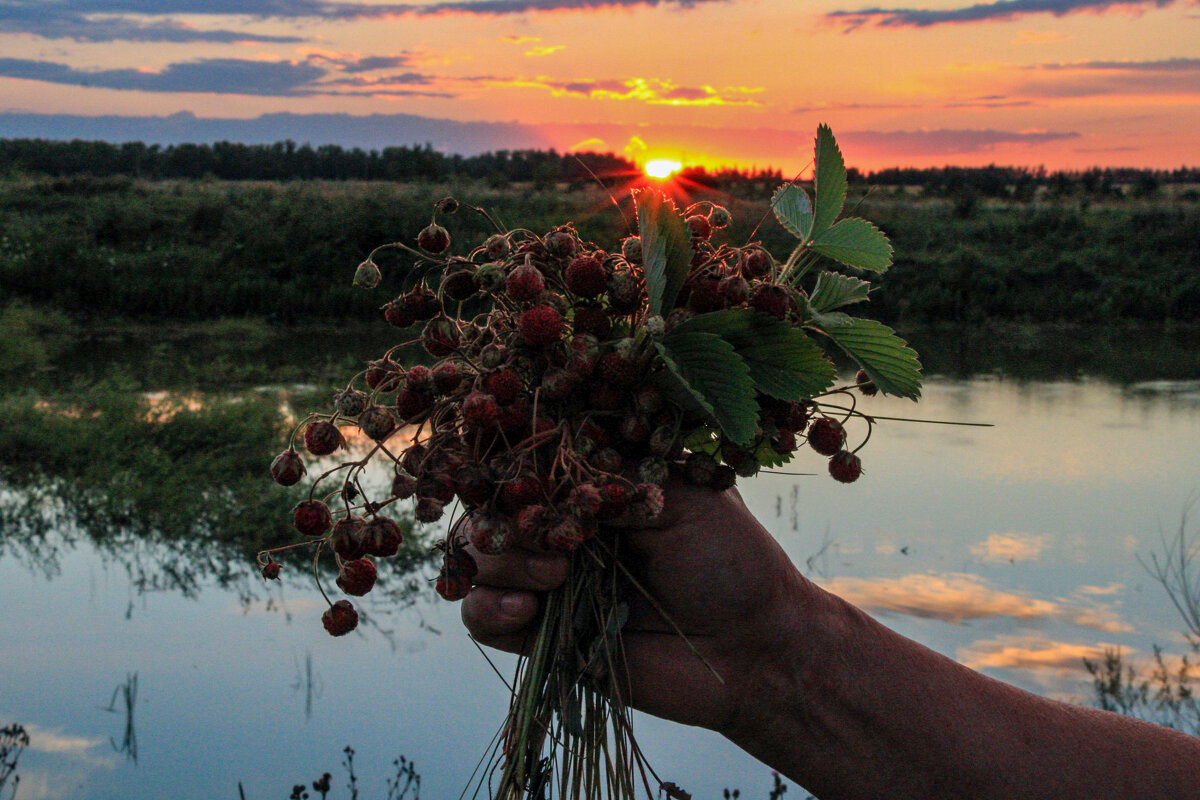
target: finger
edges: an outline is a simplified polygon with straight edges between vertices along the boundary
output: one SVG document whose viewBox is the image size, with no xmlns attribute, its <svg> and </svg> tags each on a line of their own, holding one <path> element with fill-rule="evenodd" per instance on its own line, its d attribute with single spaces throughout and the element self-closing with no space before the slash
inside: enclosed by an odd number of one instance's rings
<svg viewBox="0 0 1200 800">
<path fill-rule="evenodd" d="M 468 548 L 475 560 L 478 568 L 475 583 L 488 586 L 539 591 L 555 589 L 565 581 L 569 569 L 566 554 L 559 552 L 535 552 L 519 549 L 508 550 L 498 555 L 481 554 L 476 548 Z"/>
<path fill-rule="evenodd" d="M 537 615 L 538 605 L 537 596 L 530 592 L 506 590 L 487 586 L 476 586 L 463 602 L 462 609 L 463 620 L 469 632 L 479 641 L 485 645 L 510 652 L 520 652 L 526 638 L 526 629 Z"/>
</svg>

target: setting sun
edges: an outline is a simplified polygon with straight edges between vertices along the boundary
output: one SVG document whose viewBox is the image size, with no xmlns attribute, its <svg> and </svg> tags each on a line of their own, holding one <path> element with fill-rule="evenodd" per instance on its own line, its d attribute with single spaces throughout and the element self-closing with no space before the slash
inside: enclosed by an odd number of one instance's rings
<svg viewBox="0 0 1200 800">
<path fill-rule="evenodd" d="M 654 159 L 646 162 L 643 168 L 647 176 L 657 179 L 664 179 L 683 168 L 680 161 L 669 159 Z"/>
</svg>

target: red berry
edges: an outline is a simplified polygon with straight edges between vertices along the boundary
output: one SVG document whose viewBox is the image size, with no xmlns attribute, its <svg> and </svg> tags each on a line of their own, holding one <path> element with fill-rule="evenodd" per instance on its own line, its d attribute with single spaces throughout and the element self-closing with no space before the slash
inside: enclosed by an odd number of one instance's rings
<svg viewBox="0 0 1200 800">
<path fill-rule="evenodd" d="M 790 298 L 788 290 L 781 286 L 773 284 L 760 284 L 753 292 L 750 298 L 749 303 L 752 308 L 759 310 L 781 319 L 785 319 L 790 307 Z"/>
<path fill-rule="evenodd" d="M 770 437 L 770 443 L 773 450 L 782 455 L 786 455 L 795 451 L 797 447 L 796 435 L 791 431 L 784 429 L 779 429 Z"/>
<path fill-rule="evenodd" d="M 622 391 L 611 385 L 600 381 L 592 385 L 590 397 L 591 404 L 597 409 L 605 411 L 618 411 L 624 407 L 626 396 Z"/>
<path fill-rule="evenodd" d="M 505 551 L 512 544 L 513 530 L 512 525 L 506 519 L 500 518 L 478 517 L 471 520 L 468 532 L 468 537 L 472 545 L 482 553 L 489 555 L 497 555 Z"/>
<path fill-rule="evenodd" d="M 692 237 L 698 239 L 707 239 L 711 236 L 712 230 L 712 224 L 707 216 L 697 215 L 689 216 L 686 220 L 687 224 Z"/>
<path fill-rule="evenodd" d="M 545 544 L 547 548 L 560 551 L 571 551 L 577 548 L 589 537 L 578 520 L 569 516 L 563 518 L 547 530 L 545 538 Z"/>
<path fill-rule="evenodd" d="M 746 302 L 750 295 L 750 286 L 747 280 L 739 275 L 731 275 L 721 280 L 718 285 L 718 294 L 726 306 L 736 306 Z"/>
<path fill-rule="evenodd" d="M 607 353 L 600 358 L 596 367 L 599 378 L 612 386 L 619 387 L 628 387 L 635 383 L 637 379 L 634 362 L 614 351 Z"/>
<path fill-rule="evenodd" d="M 352 604 L 348 601 L 343 599 L 336 602 L 322 614 L 322 622 L 325 629 L 332 636 L 342 636 L 354 630 L 358 623 L 358 615 Z"/>
<path fill-rule="evenodd" d="M 562 316 L 552 307 L 544 304 L 535 306 L 526 311 L 521 315 L 519 323 L 520 332 L 525 341 L 536 348 L 556 342 L 561 336 L 563 331 L 563 323 Z"/>
<path fill-rule="evenodd" d="M 624 441 L 632 443 L 641 443 L 646 441 L 650 435 L 650 430 L 647 424 L 640 418 L 636 416 L 630 416 L 621 421 L 620 430 L 621 437 Z"/>
<path fill-rule="evenodd" d="M 833 456 L 841 450 L 846 440 L 846 433 L 841 423 L 833 419 L 822 417 L 814 421 L 808 431 L 808 441 L 813 450 L 822 455 Z"/>
<path fill-rule="evenodd" d="M 407 328 L 414 324 L 417 320 L 409 310 L 404 306 L 402 302 L 392 301 L 383 306 L 384 317 L 387 322 L 394 327 L 399 328 Z"/>
<path fill-rule="evenodd" d="M 289 448 L 277 456 L 270 465 L 270 471 L 275 482 L 283 486 L 292 486 L 299 482 L 306 474 L 306 470 L 300 455 L 293 449 Z"/>
<path fill-rule="evenodd" d="M 714 279 L 699 279 L 691 283 L 687 307 L 697 313 L 704 313 L 717 310 L 722 307 L 722 301 L 719 292 L 719 282 Z"/>
<path fill-rule="evenodd" d="M 828 466 L 830 474 L 835 480 L 844 483 L 851 483 L 857 480 L 862 473 L 861 460 L 855 455 L 847 451 L 840 451 L 831 457 Z"/>
<path fill-rule="evenodd" d="M 497 423 L 500 428 L 507 433 L 518 431 L 530 422 L 531 408 L 526 398 L 518 398 L 508 405 L 500 408 Z"/>
<path fill-rule="evenodd" d="M 597 305 L 584 305 L 576 307 L 574 311 L 573 326 L 574 331 L 579 334 L 589 334 L 603 340 L 612 332 L 612 322 L 606 310 Z"/>
<path fill-rule="evenodd" d="M 321 536 L 329 530 L 333 523 L 331 510 L 324 502 L 317 500 L 306 500 L 298 504 L 293 510 L 293 524 L 297 531 L 306 536 L 313 537 Z"/>
<path fill-rule="evenodd" d="M 400 499 L 407 499 L 413 496 L 416 492 L 417 484 L 417 480 L 409 474 L 405 472 L 397 472 L 393 479 L 392 488 L 392 495 Z"/>
<path fill-rule="evenodd" d="M 516 518 L 516 529 L 523 542 L 532 542 L 536 536 L 545 526 L 550 511 L 544 505 L 527 505 L 518 512 Z"/>
<path fill-rule="evenodd" d="M 278 580 L 281 568 L 281 565 L 277 562 L 271 561 L 262 567 L 261 573 L 264 579 L 271 580 Z"/>
<path fill-rule="evenodd" d="M 355 389 L 348 388 L 335 395 L 333 406 L 335 411 L 344 416 L 356 417 L 367 407 L 369 399 L 366 393 Z"/>
<path fill-rule="evenodd" d="M 354 596 L 362 596 L 368 593 L 373 587 L 377 579 L 377 570 L 373 562 L 365 558 L 344 562 L 335 583 L 344 593 Z"/>
<path fill-rule="evenodd" d="M 365 435 L 376 442 L 386 440 L 396 428 L 396 422 L 391 412 L 381 406 L 373 405 L 364 411 L 358 418 L 358 425 Z"/>
<path fill-rule="evenodd" d="M 311 454 L 318 456 L 329 455 L 338 449 L 343 443 L 342 435 L 336 425 L 328 421 L 316 421 L 311 423 L 306 427 L 304 437 L 306 447 Z"/>
<path fill-rule="evenodd" d="M 494 484 L 490 478 L 488 469 L 480 464 L 473 462 L 462 465 L 455 478 L 455 491 L 463 502 L 471 507 L 482 506 L 491 500 L 494 490 Z"/>
<path fill-rule="evenodd" d="M 510 507 L 517 508 L 534 503 L 542 496 L 541 487 L 537 479 L 531 476 L 522 476 L 502 484 L 501 493 L 502 500 Z"/>
<path fill-rule="evenodd" d="M 772 266 L 772 258 L 766 251 L 755 248 L 745 253 L 742 260 L 741 267 L 743 273 L 746 278 L 753 279 L 763 278 L 771 272 Z"/>
<path fill-rule="evenodd" d="M 397 396 L 396 405 L 397 411 L 402 420 L 409 423 L 418 421 L 423 414 L 431 408 L 434 402 L 434 397 L 431 392 L 417 391 L 405 387 Z"/>
<path fill-rule="evenodd" d="M 463 373 L 456 361 L 445 360 L 438 363 L 432 370 L 433 384 L 438 394 L 445 395 L 452 394 L 462 384 Z"/>
<path fill-rule="evenodd" d="M 498 404 L 507 405 L 514 401 L 523 389 L 522 381 L 512 369 L 502 369 L 487 376 L 484 382 L 485 387 L 493 396 Z"/>
<path fill-rule="evenodd" d="M 596 513 L 596 518 L 601 521 L 608 520 L 618 517 L 624 512 L 629 501 L 629 491 L 623 483 L 611 482 L 601 487 L 602 501 Z"/>
<path fill-rule="evenodd" d="M 505 289 L 510 298 L 519 302 L 526 302 L 532 300 L 545 290 L 544 278 L 541 272 L 530 263 L 525 263 L 516 267 L 508 276 L 505 282 Z"/>
<path fill-rule="evenodd" d="M 435 223 L 431 223 L 418 234 L 417 243 L 420 248 L 432 254 L 439 254 L 448 249 L 450 242 L 449 232 L 443 227 Z"/>
<path fill-rule="evenodd" d="M 550 255 L 559 258 L 570 258 L 576 253 L 577 245 L 575 236 L 568 231 L 559 229 L 548 234 L 544 239 L 546 250 Z"/>
<path fill-rule="evenodd" d="M 475 278 L 476 267 L 470 261 L 457 260 L 447 267 L 445 275 L 441 283 L 441 292 L 452 300 L 457 301 L 464 301 L 476 294 L 479 288 Z"/>
<path fill-rule="evenodd" d="M 442 569 L 436 584 L 436 590 L 446 600 L 454 601 L 463 599 L 469 594 L 472 580 L 477 573 L 478 569 L 473 557 L 468 553 L 462 550 L 457 550 L 452 553 L 445 553 Z"/>
<path fill-rule="evenodd" d="M 605 267 L 602 261 L 593 255 L 580 255 L 574 259 L 565 271 L 564 278 L 568 290 L 579 296 L 590 298 L 604 293 L 607 289 L 608 279 Z"/>
<path fill-rule="evenodd" d="M 540 397 L 550 400 L 565 400 L 570 396 L 577 384 L 577 380 L 573 373 L 560 369 L 548 371 L 543 378 L 541 386 Z"/>
<path fill-rule="evenodd" d="M 422 342 L 426 350 L 436 358 L 441 358 L 452 354 L 459 344 L 460 340 L 459 328 L 450 320 L 444 317 L 429 320 L 422 332 Z"/>
<path fill-rule="evenodd" d="M 396 555 L 403 540 L 403 533 L 398 523 L 386 516 L 376 516 L 368 522 L 362 536 L 364 554 L 382 558 L 390 557 Z"/>
<path fill-rule="evenodd" d="M 440 501 L 431 497 L 421 497 L 418 500 L 414 514 L 417 520 L 424 523 L 430 523 L 435 522 L 443 516 L 444 512 L 444 504 Z"/>
<path fill-rule="evenodd" d="M 345 560 L 354 560 L 366 555 L 364 536 L 365 525 L 361 517 L 348 517 L 340 520 L 334 525 L 329 541 L 330 546 L 338 556 Z"/>
<path fill-rule="evenodd" d="M 412 291 L 398 299 L 407 313 L 411 316 L 414 321 L 422 321 L 431 319 L 439 312 L 441 305 L 435 294 L 423 284 L 418 284 Z"/>
<path fill-rule="evenodd" d="M 491 395 L 480 392 L 471 392 L 463 402 L 461 407 L 464 425 L 468 428 L 474 430 L 482 430 L 493 426 L 496 422 L 499 415 L 499 408 L 495 400 Z"/>
<path fill-rule="evenodd" d="M 408 370 L 405 379 L 405 388 L 421 391 L 431 391 L 433 387 L 433 379 L 432 370 L 423 365 L 415 365 Z"/>
</svg>

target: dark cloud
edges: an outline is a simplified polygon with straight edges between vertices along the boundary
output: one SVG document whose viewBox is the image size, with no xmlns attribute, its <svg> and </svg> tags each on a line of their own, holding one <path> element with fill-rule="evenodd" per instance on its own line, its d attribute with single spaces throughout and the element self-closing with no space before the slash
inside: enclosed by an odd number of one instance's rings
<svg viewBox="0 0 1200 800">
<path fill-rule="evenodd" d="M 845 24 L 847 33 L 866 25 L 885 27 L 926 27 L 943 24 L 995 21 L 1007 21 L 1032 14 L 1049 14 L 1060 16 L 1084 12 L 1103 13 L 1114 10 L 1142 11 L 1151 8 L 1162 8 L 1173 4 L 1176 0 L 1000 0 L 990 3 L 980 3 L 956 9 L 917 9 L 909 8 L 887 9 L 876 7 L 851 11 L 845 10 L 826 13 L 826 18 Z"/>
<path fill-rule="evenodd" d="M 1027 69 L 1044 70 L 1076 70 L 1099 71 L 1154 72 L 1200 72 L 1200 58 L 1172 58 L 1160 60 L 1132 61 L 1100 61 L 1045 63 L 1031 66 Z"/>
<path fill-rule="evenodd" d="M 186 43 L 193 42 L 232 43 L 243 42 L 266 43 L 295 43 L 304 41 L 302 37 L 269 35 L 223 29 L 201 30 L 169 19 L 149 22 L 121 17 L 92 17 L 64 8 L 56 8 L 52 2 L 29 7 L 19 4 L 0 5 L 0 33 L 26 33 L 49 39 L 69 39 L 90 42 L 125 41 Z"/>
<path fill-rule="evenodd" d="M 1047 142 L 1079 138 L 1080 134 L 1076 132 L 1021 132 L 986 129 L 982 130 L 960 129 L 938 129 L 930 130 L 881 132 L 877 131 L 851 131 L 839 135 L 839 139 L 853 145 L 914 156 L 959 154 L 983 152 L 993 149 L 998 145 L 1013 144 L 1035 145 Z"/>
<path fill-rule="evenodd" d="M 144 72 L 133 69 L 81 70 L 60 63 L 0 57 L 0 76 L 69 85 L 155 92 L 210 93 L 270 96 L 294 96 L 314 93 L 314 82 L 326 74 L 325 70 L 313 64 L 292 62 L 268 62 L 234 59 L 210 59 L 170 64 L 159 72 Z"/>
<path fill-rule="evenodd" d="M 1138 61 L 1098 61 L 1037 64 L 1027 67 L 1021 72 L 1032 77 L 1017 89 L 1022 95 L 1052 98 L 1087 97 L 1110 95 L 1200 95 L 1200 58 L 1172 58 L 1170 59 Z M 1042 76 L 1038 73 L 1053 73 Z"/>
</svg>

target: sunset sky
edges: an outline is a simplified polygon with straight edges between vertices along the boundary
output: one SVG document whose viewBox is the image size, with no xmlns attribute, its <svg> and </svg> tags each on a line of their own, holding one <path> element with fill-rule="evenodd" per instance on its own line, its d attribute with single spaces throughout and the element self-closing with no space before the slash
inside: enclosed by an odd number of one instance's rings
<svg viewBox="0 0 1200 800">
<path fill-rule="evenodd" d="M 1172 167 L 1200 164 L 1200 8 L 1196 0 L 1011 0 L 974 4 L 966 0 L 810 0 L 454 0 L 377 3 L 286 0 L 0 0 L 0 111 L 49 114 L 159 116 L 187 110 L 199 117 L 253 117 L 270 112 L 415 115 L 455 121 L 521 123 L 534 129 L 549 147 L 616 151 L 634 158 L 672 157 L 703 165 L 775 166 L 790 172 L 805 166 L 817 122 L 831 123 L 853 166 L 1021 164 L 1065 168 L 1105 165 Z"/>
</svg>

